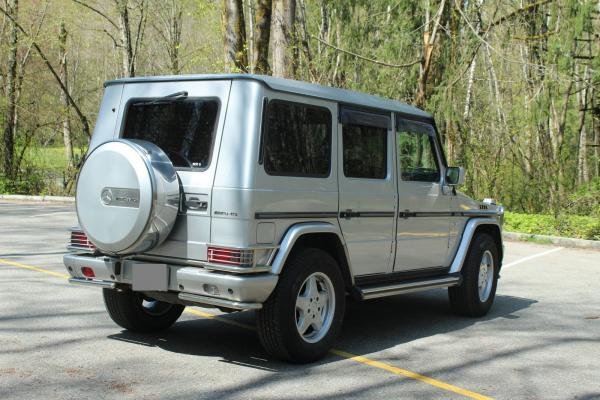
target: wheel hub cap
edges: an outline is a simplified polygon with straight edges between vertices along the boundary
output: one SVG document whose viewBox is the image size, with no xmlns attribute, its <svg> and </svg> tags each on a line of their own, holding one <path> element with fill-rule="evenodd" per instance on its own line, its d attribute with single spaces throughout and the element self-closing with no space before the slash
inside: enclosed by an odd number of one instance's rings
<svg viewBox="0 0 600 400">
<path fill-rule="evenodd" d="M 487 250 L 483 253 L 479 268 L 478 283 L 478 290 L 480 301 L 483 302 L 487 301 L 491 293 L 492 288 L 493 284 L 494 268 L 494 264 L 493 257 L 490 251 Z"/>
<path fill-rule="evenodd" d="M 335 310 L 335 293 L 330 279 L 323 273 L 317 272 L 308 276 L 301 286 L 296 299 L 295 316 L 296 325 L 298 332 L 303 339 L 310 343 L 314 343 L 320 340 L 326 335 L 330 328 Z"/>
</svg>

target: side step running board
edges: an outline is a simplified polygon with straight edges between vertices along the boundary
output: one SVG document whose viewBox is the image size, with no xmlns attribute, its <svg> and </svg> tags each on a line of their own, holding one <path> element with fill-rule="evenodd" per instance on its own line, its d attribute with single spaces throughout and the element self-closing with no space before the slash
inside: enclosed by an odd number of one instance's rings
<svg viewBox="0 0 600 400">
<path fill-rule="evenodd" d="M 442 276 L 444 277 L 438 277 L 394 283 L 390 283 L 377 285 L 372 285 L 361 287 L 356 287 L 359 297 L 363 300 L 371 299 L 418 291 L 435 288 L 440 288 L 458 285 L 461 283 L 461 277 L 459 273 Z"/>
</svg>

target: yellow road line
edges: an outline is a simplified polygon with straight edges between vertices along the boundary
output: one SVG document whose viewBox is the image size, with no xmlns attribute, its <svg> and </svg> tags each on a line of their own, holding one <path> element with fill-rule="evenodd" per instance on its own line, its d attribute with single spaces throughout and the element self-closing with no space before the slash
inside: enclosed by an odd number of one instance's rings
<svg viewBox="0 0 600 400">
<path fill-rule="evenodd" d="M 349 360 L 387 371 L 391 373 L 421 382 L 443 390 L 455 393 L 472 399 L 483 400 L 491 400 L 492 398 L 478 393 L 461 388 L 427 376 L 362 356 L 353 354 L 339 349 L 331 349 L 330 353 Z M 220 322 L 248 330 L 256 331 L 255 327 L 251 325 L 242 323 L 210 313 L 194 309 L 186 308 L 185 313 L 198 317 L 220 321 Z M 8 260 L 0 259 L 0 263 L 43 273 L 62 278 L 68 278 L 69 275 Z"/>
<path fill-rule="evenodd" d="M 0 263 L 17 267 L 31 270 L 66 279 L 70 277 L 69 276 L 68 274 L 61 273 L 53 271 L 32 266 L 12 261 L 4 259 L 0 259 Z"/>
<path fill-rule="evenodd" d="M 493 398 L 458 387 L 435 379 L 415 372 L 397 367 L 378 361 L 362 356 L 353 354 L 342 350 L 332 349 L 330 352 L 341 357 L 361 363 L 399 375 L 425 383 L 435 387 L 474 399 L 483 400 L 488 400 Z"/>
</svg>

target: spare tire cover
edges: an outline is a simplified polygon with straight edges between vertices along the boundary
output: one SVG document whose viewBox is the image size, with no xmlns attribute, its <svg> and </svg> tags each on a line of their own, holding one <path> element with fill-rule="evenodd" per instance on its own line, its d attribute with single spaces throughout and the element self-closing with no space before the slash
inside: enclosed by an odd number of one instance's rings
<svg viewBox="0 0 600 400">
<path fill-rule="evenodd" d="M 150 142 L 139 140 L 116 140 L 101 144 L 89 154 L 79 174 L 76 191 L 76 207 L 80 225 L 92 243 L 100 250 L 106 253 L 123 255 L 148 251 L 164 241 L 174 225 L 178 212 L 180 185 L 175 169 L 166 154 L 158 147 Z"/>
</svg>

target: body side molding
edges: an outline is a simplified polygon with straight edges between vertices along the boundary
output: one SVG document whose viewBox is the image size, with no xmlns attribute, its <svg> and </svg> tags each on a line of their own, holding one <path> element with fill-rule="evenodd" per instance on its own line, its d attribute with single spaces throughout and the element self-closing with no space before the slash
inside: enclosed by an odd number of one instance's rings
<svg viewBox="0 0 600 400">
<path fill-rule="evenodd" d="M 474 218 L 469 220 L 468 220 L 463 231 L 460 243 L 459 245 L 453 261 L 450 267 L 449 274 L 460 272 L 474 234 L 477 228 L 482 225 L 494 225 L 501 229 L 500 224 L 497 219 L 489 218 Z"/>
</svg>

